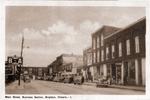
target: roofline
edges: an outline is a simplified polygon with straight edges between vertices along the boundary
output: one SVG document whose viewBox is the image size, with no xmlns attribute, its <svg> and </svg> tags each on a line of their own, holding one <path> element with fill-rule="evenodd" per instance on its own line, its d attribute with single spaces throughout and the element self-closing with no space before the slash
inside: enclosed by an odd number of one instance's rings
<svg viewBox="0 0 150 100">
<path fill-rule="evenodd" d="M 103 38 L 106 39 L 122 31 L 123 31 L 132 26 L 145 19 L 146 19 L 146 16 L 142 17 L 144 18 L 141 18 L 134 22 L 119 30 Z"/>
<path fill-rule="evenodd" d="M 83 51 L 90 49 L 92 49 L 92 46 L 89 46 L 85 48 L 84 47 Z"/>
<path fill-rule="evenodd" d="M 121 29 L 121 28 L 109 25 L 102 25 L 101 27 L 91 34 L 92 36 L 96 34 L 96 33 L 100 31 L 105 27 L 109 27 Z"/>
<path fill-rule="evenodd" d="M 70 54 L 62 54 L 59 56 L 57 57 L 64 56 L 81 56 L 82 58 L 82 55 L 72 54 L 74 53 Z"/>
</svg>

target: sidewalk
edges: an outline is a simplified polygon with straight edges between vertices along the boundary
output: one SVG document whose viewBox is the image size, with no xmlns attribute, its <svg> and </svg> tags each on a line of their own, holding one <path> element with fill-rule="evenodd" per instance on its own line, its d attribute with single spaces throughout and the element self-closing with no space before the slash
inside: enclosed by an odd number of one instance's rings
<svg viewBox="0 0 150 100">
<path fill-rule="evenodd" d="M 139 91 L 145 91 L 145 87 L 143 86 L 130 86 L 116 85 L 110 85 L 107 87 L 112 88 L 116 88 L 125 89 Z M 94 83 L 90 82 L 84 82 L 83 86 L 84 85 L 95 86 L 96 88 L 96 83 L 92 82 Z"/>
</svg>

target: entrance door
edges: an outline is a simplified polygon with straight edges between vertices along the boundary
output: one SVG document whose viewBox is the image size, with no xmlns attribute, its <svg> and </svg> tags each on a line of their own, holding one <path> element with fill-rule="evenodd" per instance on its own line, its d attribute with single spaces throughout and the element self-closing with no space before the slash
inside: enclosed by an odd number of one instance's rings
<svg viewBox="0 0 150 100">
<path fill-rule="evenodd" d="M 115 84 L 116 82 L 116 68 L 115 64 L 112 64 L 111 68 L 112 70 L 112 84 Z"/>
<path fill-rule="evenodd" d="M 128 62 L 125 62 L 124 65 L 124 85 L 127 85 L 128 83 Z"/>
<path fill-rule="evenodd" d="M 121 65 L 116 65 L 116 82 L 117 84 L 121 84 Z"/>
</svg>

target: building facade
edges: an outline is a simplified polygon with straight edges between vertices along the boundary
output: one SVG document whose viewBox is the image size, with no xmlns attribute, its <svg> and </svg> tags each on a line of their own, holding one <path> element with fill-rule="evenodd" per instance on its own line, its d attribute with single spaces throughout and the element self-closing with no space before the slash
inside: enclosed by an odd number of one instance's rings
<svg viewBox="0 0 150 100">
<path fill-rule="evenodd" d="M 97 66 L 97 73 L 100 75 L 107 76 L 105 77 L 110 77 L 111 79 L 112 84 L 132 85 L 145 85 L 145 44 L 146 24 L 146 18 L 142 18 L 136 22 L 124 28 L 120 29 L 117 30 L 106 35 L 106 34 L 102 36 L 102 34 L 100 31 L 97 36 L 96 32 L 92 37 L 94 42 L 95 40 L 96 42 L 98 37 L 100 34 L 100 40 L 96 44 L 93 42 L 92 46 L 93 50 L 93 58 L 92 56 L 93 62 L 93 66 Z M 98 47 L 101 49 L 96 49 L 96 46 Z M 96 45 L 99 44 L 99 46 Z"/>
<path fill-rule="evenodd" d="M 51 70 L 51 73 L 49 74 L 58 75 L 71 75 L 79 73 L 79 69 L 81 73 L 81 69 L 83 66 L 83 57 L 81 55 L 67 54 L 63 54 L 59 56 L 58 56 L 55 61 L 48 66 L 49 70 Z"/>
<path fill-rule="evenodd" d="M 83 68 L 85 72 L 85 75 L 84 76 L 86 81 L 91 82 L 93 81 L 94 71 L 92 65 L 92 48 L 90 47 L 86 49 L 83 51 L 83 64 L 84 68 Z"/>
<path fill-rule="evenodd" d="M 32 76 L 39 77 L 37 76 L 41 77 L 44 77 L 44 75 L 48 74 L 48 68 L 46 67 L 22 67 L 22 72 L 27 71 L 30 77 L 34 77 Z"/>
<path fill-rule="evenodd" d="M 111 26 L 104 26 L 99 29 L 99 30 L 92 34 L 92 66 L 94 74 L 93 75 L 93 81 L 97 80 L 99 76 L 103 76 L 101 75 L 107 76 L 106 66 L 104 62 L 104 57 L 105 47 L 104 38 L 110 34 L 112 34 L 114 32 L 118 31 L 120 28 L 115 27 Z"/>
</svg>

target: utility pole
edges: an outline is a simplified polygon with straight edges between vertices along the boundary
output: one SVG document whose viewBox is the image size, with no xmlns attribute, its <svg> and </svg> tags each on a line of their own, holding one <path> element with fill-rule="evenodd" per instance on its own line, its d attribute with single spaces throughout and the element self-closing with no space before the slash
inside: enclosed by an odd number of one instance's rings
<svg viewBox="0 0 150 100">
<path fill-rule="evenodd" d="M 21 76 L 20 78 L 21 70 L 22 65 L 23 67 L 23 54 L 24 42 L 24 34 L 22 34 L 22 38 L 21 47 L 21 52 L 20 56 L 22 60 L 22 62 L 20 66 L 19 67 L 19 77 L 18 84 L 20 87 L 20 82 L 21 78 L 20 80 Z"/>
</svg>

